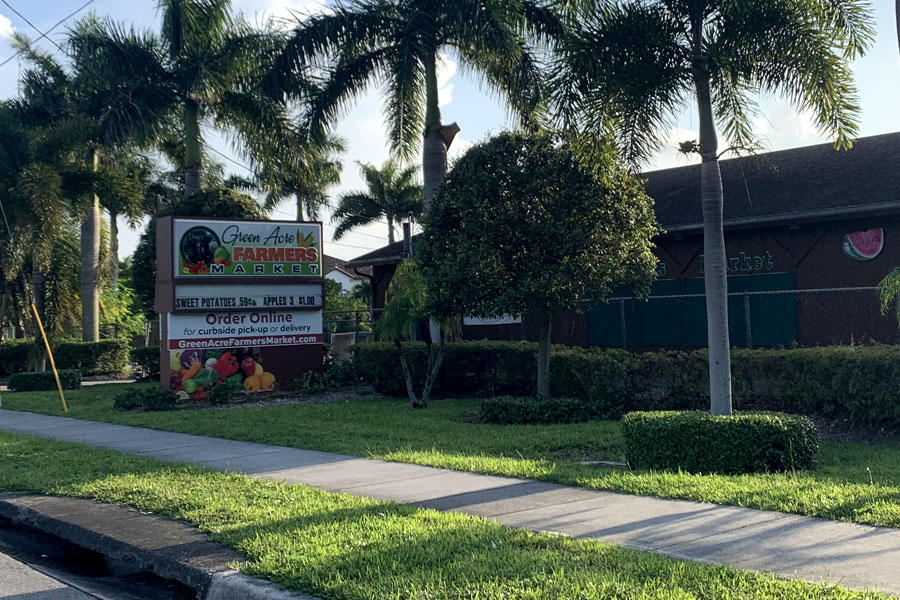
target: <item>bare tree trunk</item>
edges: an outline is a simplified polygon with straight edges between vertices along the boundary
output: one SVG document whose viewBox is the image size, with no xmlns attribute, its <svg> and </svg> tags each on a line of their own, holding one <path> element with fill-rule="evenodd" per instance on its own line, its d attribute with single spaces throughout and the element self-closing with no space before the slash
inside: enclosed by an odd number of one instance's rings
<svg viewBox="0 0 900 600">
<path fill-rule="evenodd" d="M 537 361 L 537 396 L 539 400 L 543 401 L 551 399 L 550 388 L 550 356 L 552 315 L 548 313 L 542 312 L 538 314 L 539 321 L 539 339 Z"/>
<path fill-rule="evenodd" d="M 413 408 L 419 408 L 419 402 L 415 392 L 414 384 L 402 346 L 401 340 L 397 339 L 395 343 L 400 359 L 405 382 L 410 401 Z"/>
<path fill-rule="evenodd" d="M 32 279 L 33 297 L 32 301 L 37 313 L 46 327 L 45 310 L 46 288 L 46 278 L 43 272 L 36 266 L 36 262 L 32 260 Z M 33 331 L 36 355 L 41 356 L 34 367 L 36 371 L 46 371 L 46 359 L 41 333 L 36 319 L 32 314 L 33 326 Z M 32 307 L 26 307 L 29 311 Z"/>
<path fill-rule="evenodd" d="M 80 286 L 82 307 L 82 337 L 84 341 L 94 342 L 99 340 L 99 305 L 98 274 L 100 255 L 100 244 L 101 230 L 99 200 L 94 194 L 92 202 L 84 211 L 81 226 L 81 282 Z M 99 159 L 99 151 L 93 148 L 92 152 L 93 170 L 97 171 Z"/>
<path fill-rule="evenodd" d="M 710 395 L 710 412 L 714 415 L 732 415 L 732 396 L 727 295 L 727 262 L 723 228 L 723 189 L 717 154 L 718 147 L 712 110 L 708 73 L 705 69 L 695 74 L 699 114 L 701 166 L 701 200 L 704 225 L 704 271 L 708 332 Z"/>
<path fill-rule="evenodd" d="M 443 334 L 439 334 L 439 339 L 436 350 L 434 352 L 430 344 L 428 349 L 429 355 L 429 367 L 427 376 L 420 403 L 419 408 L 426 408 L 429 400 L 432 389 L 438 375 L 443 357 L 445 340 Z"/>
</svg>

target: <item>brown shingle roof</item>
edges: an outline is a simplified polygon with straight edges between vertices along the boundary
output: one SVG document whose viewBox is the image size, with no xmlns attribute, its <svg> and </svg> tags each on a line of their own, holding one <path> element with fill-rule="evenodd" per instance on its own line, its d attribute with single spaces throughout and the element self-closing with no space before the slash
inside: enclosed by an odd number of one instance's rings
<svg viewBox="0 0 900 600">
<path fill-rule="evenodd" d="M 900 214 L 900 132 L 860 138 L 850 151 L 836 151 L 832 144 L 822 144 L 720 161 L 723 184 L 725 228 L 732 228 L 788 222 L 812 221 L 871 214 Z M 700 164 L 644 173 L 647 193 L 655 200 L 655 210 L 661 226 L 672 234 L 702 230 L 702 217 L 700 201 Z M 403 242 L 397 242 L 357 257 L 348 263 L 350 267 L 400 262 Z"/>
<path fill-rule="evenodd" d="M 348 261 L 327 255 L 322 255 L 323 273 L 326 274 L 336 269 L 340 270 L 352 277 L 359 277 L 359 275 L 372 276 L 372 271 L 371 267 L 367 266 L 356 267 L 352 266 L 348 266 Z"/>
</svg>

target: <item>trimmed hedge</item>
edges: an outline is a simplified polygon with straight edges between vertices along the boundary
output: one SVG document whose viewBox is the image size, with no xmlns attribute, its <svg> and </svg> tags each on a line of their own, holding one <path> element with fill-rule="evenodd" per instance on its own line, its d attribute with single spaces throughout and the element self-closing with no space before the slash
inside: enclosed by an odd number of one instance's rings
<svg viewBox="0 0 900 600">
<path fill-rule="evenodd" d="M 52 371 L 44 372 L 22 372 L 14 374 L 10 377 L 7 385 L 10 390 L 14 392 L 57 390 L 55 378 Z M 58 371 L 61 386 L 65 389 L 80 389 L 82 374 L 78 369 L 64 369 Z"/>
<path fill-rule="evenodd" d="M 144 373 L 148 376 L 160 375 L 160 347 L 152 346 L 150 347 L 140 347 L 131 349 L 130 357 L 132 362 Z"/>
<path fill-rule="evenodd" d="M 0 346 L 0 376 L 7 377 L 15 373 L 24 372 L 28 370 L 29 356 L 34 341 L 30 339 L 14 339 L 5 341 Z"/>
<path fill-rule="evenodd" d="M 130 345 L 126 340 L 112 339 L 107 339 L 96 342 L 67 342 L 59 344 L 54 350 L 54 358 L 58 368 L 71 368 L 80 369 L 86 376 L 103 375 L 111 375 L 123 373 L 129 365 L 129 357 Z"/>
<path fill-rule="evenodd" d="M 768 410 L 802 414 L 819 414 L 830 418 L 850 420 L 851 424 L 900 427 L 900 346 L 872 345 L 770 350 L 732 349 L 732 372 L 735 408 L 743 410 Z M 704 410 L 709 407 L 707 351 L 662 351 L 637 354 L 615 349 L 553 347 L 551 355 L 551 391 L 555 397 L 583 399 L 601 413 L 605 411 Z M 448 343 L 434 390 L 435 397 L 489 396 L 532 396 L 535 391 L 536 343 L 488 341 Z M 405 386 L 396 349 L 392 344 L 368 342 L 351 346 L 359 375 L 383 394 L 405 396 Z M 408 343 L 405 348 L 414 380 L 421 387 L 427 359 L 425 344 Z"/>
<path fill-rule="evenodd" d="M 740 413 L 727 417 L 715 416 L 699 411 L 684 412 L 658 411 L 654 412 L 634 412 L 624 416 L 623 431 L 627 459 L 631 469 L 664 470 L 671 471 L 682 470 L 694 473 L 717 473 L 732 474 L 787 471 L 807 468 L 811 465 L 819 444 L 819 434 L 814 424 L 804 416 L 762 412 Z"/>
</svg>

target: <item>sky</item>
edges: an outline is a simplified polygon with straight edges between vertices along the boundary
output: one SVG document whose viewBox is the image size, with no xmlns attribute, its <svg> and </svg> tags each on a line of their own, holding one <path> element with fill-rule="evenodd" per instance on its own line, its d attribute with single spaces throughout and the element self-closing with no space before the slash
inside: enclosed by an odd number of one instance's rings
<svg viewBox="0 0 900 600">
<path fill-rule="evenodd" d="M 900 61 L 895 24 L 893 0 L 872 0 L 878 37 L 867 55 L 857 60 L 853 67 L 860 94 L 862 112 L 860 134 L 864 136 L 900 131 Z M 452 57 L 445 56 L 439 69 L 441 109 L 444 123 L 457 122 L 462 129 L 450 149 L 451 160 L 463 154 L 473 143 L 511 127 L 513 123 L 501 102 L 480 88 L 478 82 L 460 74 Z M 332 190 L 332 199 L 343 192 L 364 189 L 356 161 L 379 165 L 391 155 L 385 136 L 379 89 L 373 88 L 358 100 L 340 121 L 336 132 L 348 141 L 341 184 Z M 778 150 L 826 142 L 808 116 L 795 110 L 790 103 L 775 97 L 759 98 L 760 115 L 754 119 L 755 132 L 768 150 Z M 0 62 L 15 55 L 9 44 L 9 36 L 15 29 L 35 39 L 39 36 L 27 21 L 43 33 L 89 0 L 0 0 Z M 51 32 L 48 38 L 59 43 L 64 39 L 66 28 L 79 18 L 90 13 L 145 29 L 158 30 L 159 20 L 155 0 L 93 0 L 89 6 Z M 387 225 L 377 224 L 349 233 L 336 242 L 332 239 L 334 228 L 327 212 L 321 217 L 325 224 L 325 250 L 328 254 L 348 259 L 382 246 L 387 238 Z M 325 8 L 326 0 L 233 0 L 233 7 L 254 22 L 263 22 L 266 18 L 291 19 Z M 694 161 L 677 152 L 677 142 L 697 139 L 695 107 L 689 107 L 666 135 L 667 143 L 650 162 L 649 169 L 687 165 Z M 214 131 L 205 131 L 206 139 L 214 148 L 230 157 L 234 162 L 217 157 L 230 173 L 249 175 L 241 158 L 232 152 L 230 142 Z M 0 97 L 9 98 L 17 94 L 20 65 L 16 57 L 0 68 Z M 120 227 L 120 251 L 123 258 L 133 252 L 140 233 L 121 222 Z M 274 219 L 291 219 L 296 215 L 291 201 L 287 201 L 270 216 Z M 57 50 L 48 40 L 38 43 L 49 52 Z"/>
</svg>

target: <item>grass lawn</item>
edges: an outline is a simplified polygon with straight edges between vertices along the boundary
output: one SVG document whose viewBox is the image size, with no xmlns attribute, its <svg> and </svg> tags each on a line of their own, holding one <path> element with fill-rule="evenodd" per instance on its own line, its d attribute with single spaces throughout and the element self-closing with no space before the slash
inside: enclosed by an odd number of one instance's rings
<svg viewBox="0 0 900 600">
<path fill-rule="evenodd" d="M 69 392 L 67 397 L 73 417 L 341 453 L 469 471 L 512 476 L 638 494 L 714 502 L 900 528 L 900 446 L 824 442 L 817 457 L 818 468 L 808 472 L 782 474 L 730 476 L 634 471 L 578 464 L 582 460 L 623 460 L 623 448 L 618 422 L 598 422 L 570 425 L 493 426 L 465 422 L 465 417 L 478 409 L 479 400 L 437 400 L 424 411 L 413 411 L 403 399 L 364 399 L 342 403 L 148 413 L 126 413 L 111 410 L 113 397 L 127 387 L 110 385 Z M 5 393 L 3 408 L 61 414 L 58 398 L 52 392 Z"/>
<path fill-rule="evenodd" d="M 329 599 L 557 599 L 561 598 L 730 599 L 770 599 L 774 600 L 884 598 L 876 594 L 850 591 L 836 586 L 821 586 L 662 557 L 589 541 L 578 541 L 513 529 L 480 519 L 318 491 L 304 486 L 290 485 L 155 461 L 88 447 L 0 433 L 0 489 L 74 496 L 130 505 L 145 511 L 185 520 L 249 558 L 243 572 L 267 578 L 289 588 Z"/>
</svg>

